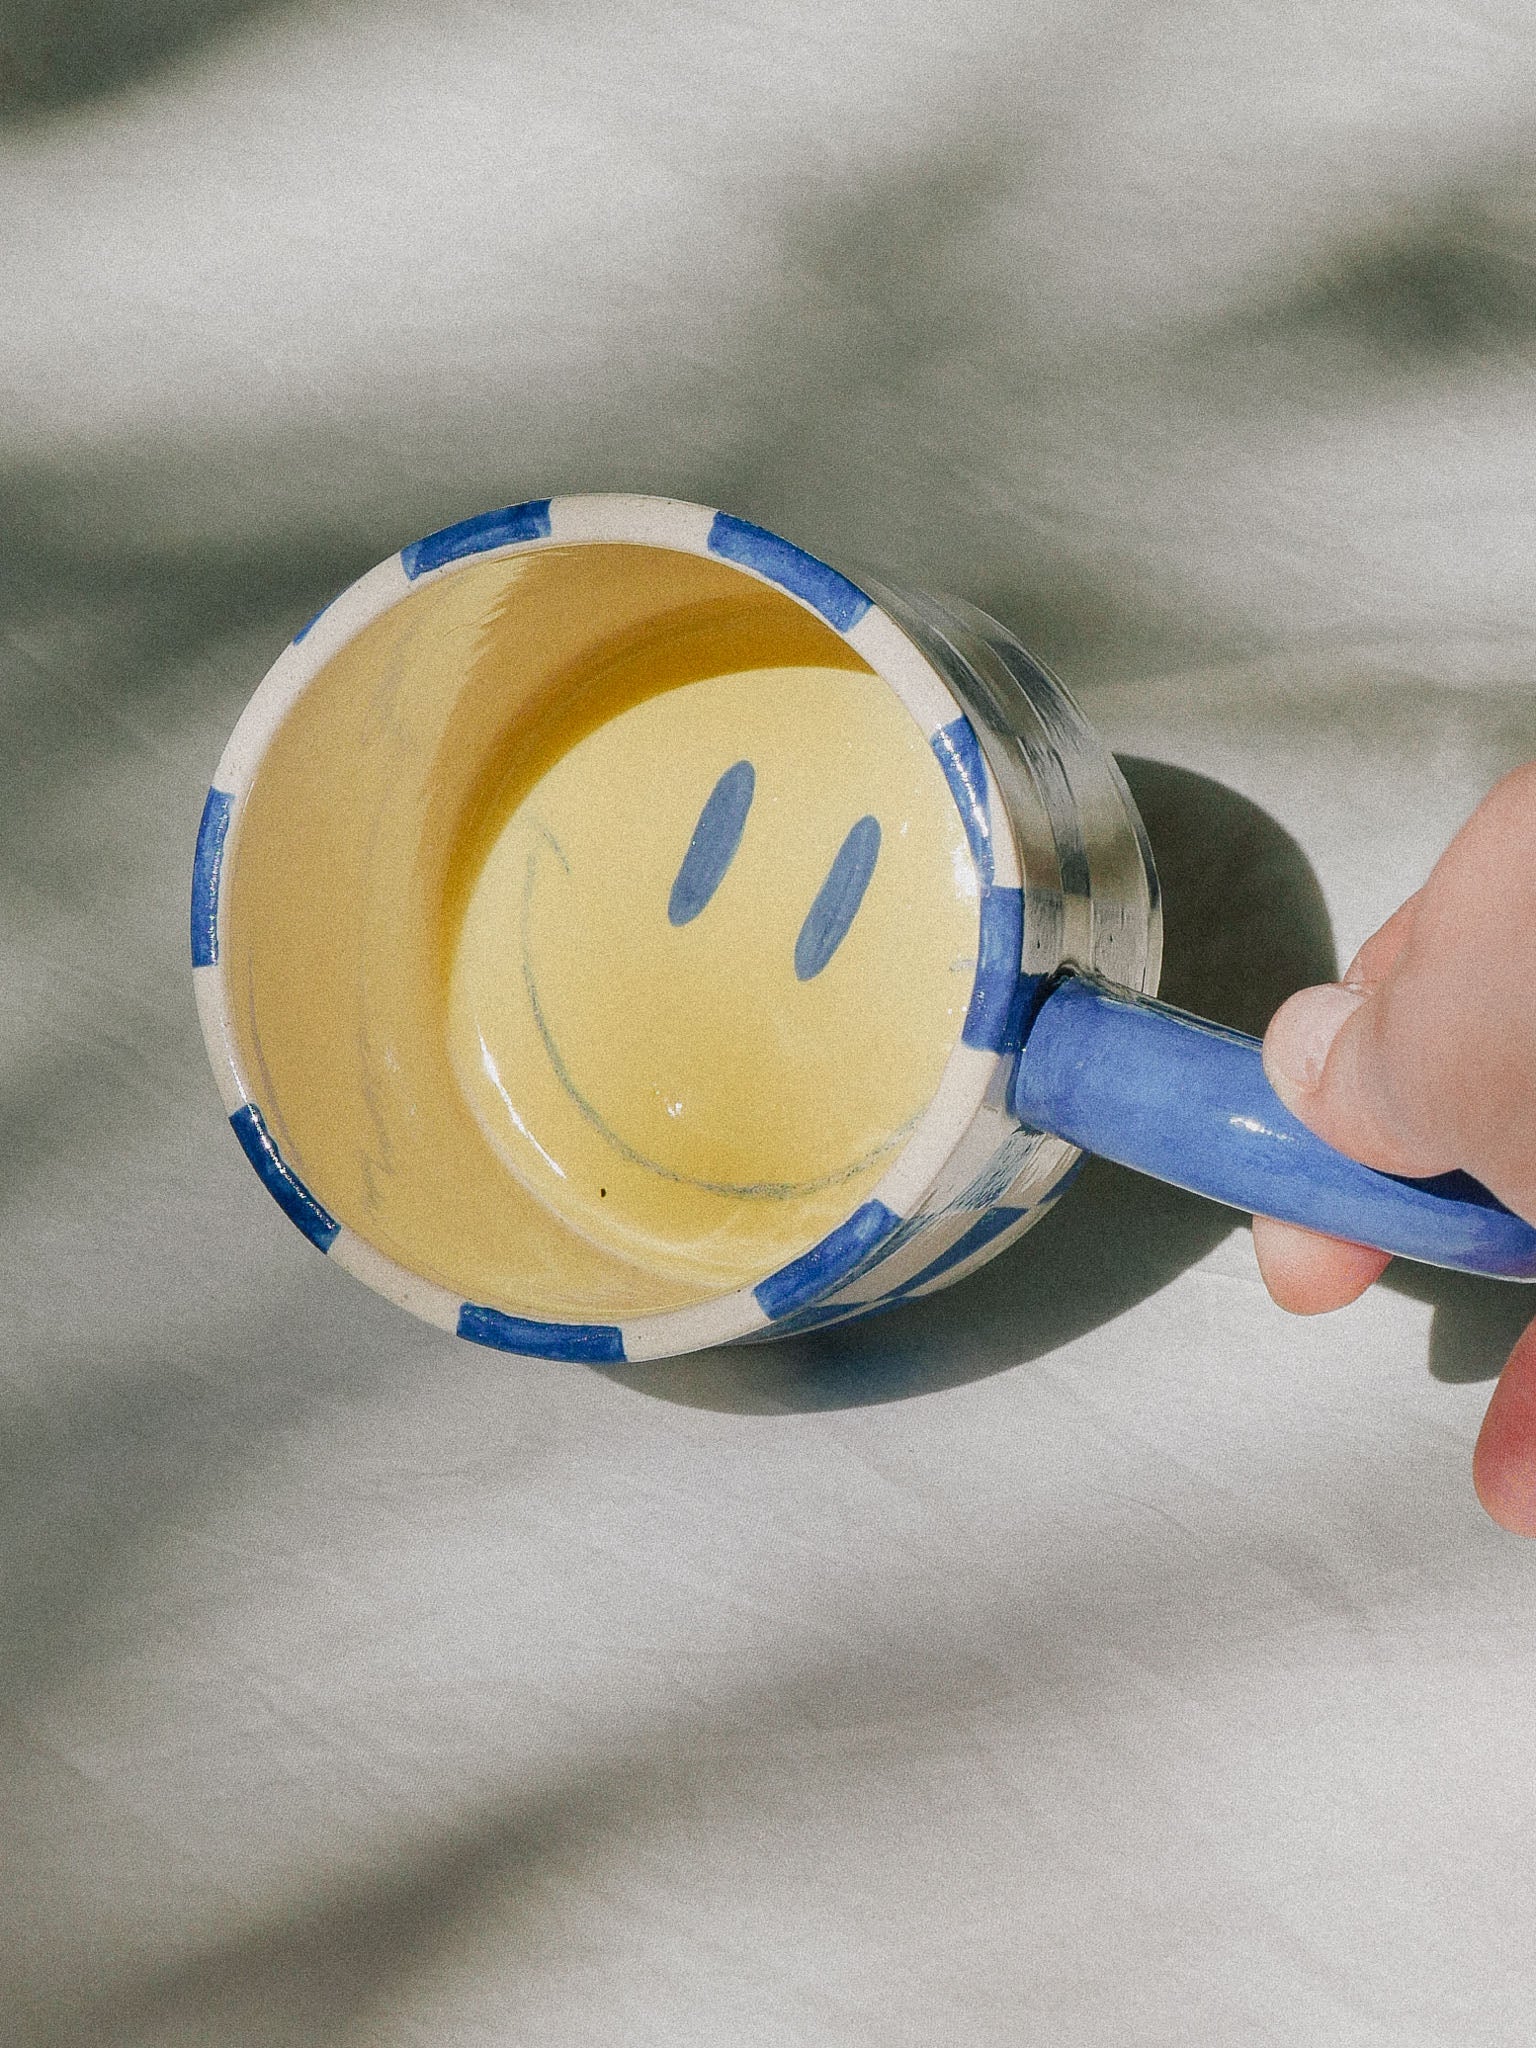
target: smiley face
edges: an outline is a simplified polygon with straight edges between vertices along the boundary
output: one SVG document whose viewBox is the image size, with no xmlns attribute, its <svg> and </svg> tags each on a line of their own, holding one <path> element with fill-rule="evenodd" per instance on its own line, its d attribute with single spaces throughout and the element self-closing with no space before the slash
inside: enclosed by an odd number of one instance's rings
<svg viewBox="0 0 1536 2048">
<path fill-rule="evenodd" d="M 851 670 L 791 668 L 712 677 L 635 703 L 573 745 L 512 807 L 470 890 L 449 973 L 449 1043 L 457 1080 L 488 1140 L 514 1174 L 583 1234 L 638 1263 L 713 1291 L 750 1283 L 812 1243 L 875 1186 L 928 1102 L 962 1026 L 975 970 L 979 892 L 961 818 L 923 732 L 880 678 Z"/>
</svg>

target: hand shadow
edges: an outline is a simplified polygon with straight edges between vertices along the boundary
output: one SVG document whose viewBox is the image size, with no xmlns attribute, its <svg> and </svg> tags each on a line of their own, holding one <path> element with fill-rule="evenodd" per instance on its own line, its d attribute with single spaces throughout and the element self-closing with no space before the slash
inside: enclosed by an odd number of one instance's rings
<svg viewBox="0 0 1536 2048">
<path fill-rule="evenodd" d="M 1536 1289 L 1528 1285 L 1398 1261 L 1389 1267 L 1380 1284 L 1400 1294 L 1433 1306 L 1428 1348 L 1428 1371 L 1446 1384 L 1468 1384 L 1497 1378 L 1521 1332 L 1536 1313 Z"/>
<path fill-rule="evenodd" d="M 954 1288 L 844 1326 L 759 1346 L 728 1348 L 611 1372 L 626 1385 L 667 1400 L 718 1410 L 767 1413 L 863 1405 L 951 1387 L 1038 1357 L 1114 1318 L 1166 1285 L 1242 1223 L 1237 1213 L 1101 1161 L 1093 1159 L 1061 1202 L 1018 1242 Z M 1337 966 L 1328 915 L 1316 877 L 1297 843 L 1263 809 L 1212 779 L 1162 763 L 1126 757 L 1120 762 L 1147 828 L 1164 893 L 1165 933 L 1161 993 L 1168 1001 L 1244 1030 L 1261 1033 L 1279 1003 L 1297 988 L 1336 976 Z"/>
</svg>

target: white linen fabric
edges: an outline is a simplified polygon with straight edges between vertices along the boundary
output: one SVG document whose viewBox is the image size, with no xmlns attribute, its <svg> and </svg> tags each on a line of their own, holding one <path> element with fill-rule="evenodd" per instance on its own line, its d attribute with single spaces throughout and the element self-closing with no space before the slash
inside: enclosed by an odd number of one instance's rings
<svg viewBox="0 0 1536 2048">
<path fill-rule="evenodd" d="M 610 1375 L 482 1352 L 411 1322 L 318 1259 L 262 1192 L 227 1131 L 196 1033 L 185 939 L 190 850 L 210 770 L 247 694 L 294 627 L 355 572 L 441 522 L 547 492 L 637 489 L 724 505 L 825 554 L 982 603 L 1056 666 L 1130 766 L 1168 887 L 1168 994 L 1255 1029 L 1290 988 L 1329 974 L 1409 890 L 1494 776 L 1536 750 L 1536 22 L 1512 0 L 1278 7 L 905 0 L 693 5 L 21 0 L 0 28 L 0 492 L 5 528 L 0 733 L 0 2039 L 13 2044 L 654 2044 L 1434 2048 L 1528 2040 L 1536 1914 L 1536 1553 L 1482 1518 L 1467 1466 L 1489 1379 L 1536 1295 L 1402 1266 L 1353 1311 L 1303 1324 L 1268 1304 L 1240 1218 L 1096 1165 L 1041 1227 L 960 1289 L 851 1330 Z"/>
</svg>

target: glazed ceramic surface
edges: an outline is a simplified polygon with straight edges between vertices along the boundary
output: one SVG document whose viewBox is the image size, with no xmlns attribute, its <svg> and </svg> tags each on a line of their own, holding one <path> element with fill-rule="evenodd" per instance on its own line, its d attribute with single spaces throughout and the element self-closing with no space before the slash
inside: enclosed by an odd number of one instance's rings
<svg viewBox="0 0 1536 2048">
<path fill-rule="evenodd" d="M 618 1363 L 836 1320 L 958 1280 L 1044 1213 L 1080 1156 L 1069 1142 L 1021 1128 L 1007 1100 L 1024 1005 L 1069 960 L 1135 992 L 1155 988 L 1161 931 L 1150 855 L 1120 776 L 1063 691 L 999 626 L 962 606 L 855 583 L 782 540 L 731 516 L 660 499 L 579 496 L 504 508 L 413 544 L 352 586 L 294 639 L 255 694 L 217 768 L 198 841 L 193 890 L 193 967 L 203 1028 L 234 1132 L 273 1196 L 314 1245 L 405 1308 L 472 1339 L 534 1354 Z"/>
</svg>

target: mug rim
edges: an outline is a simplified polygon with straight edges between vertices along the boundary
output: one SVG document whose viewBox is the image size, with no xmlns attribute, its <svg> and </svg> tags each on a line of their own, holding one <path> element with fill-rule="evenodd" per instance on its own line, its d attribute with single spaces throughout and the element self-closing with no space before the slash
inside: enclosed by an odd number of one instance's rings
<svg viewBox="0 0 1536 2048">
<path fill-rule="evenodd" d="M 1016 922 L 1022 877 L 1013 828 L 965 706 L 936 666 L 876 598 L 834 567 L 767 529 L 723 511 L 669 498 L 626 494 L 585 494 L 525 501 L 470 517 L 408 544 L 342 590 L 296 632 L 248 700 L 221 754 L 204 806 L 193 859 L 191 914 L 193 977 L 200 1023 L 224 1109 L 246 1156 L 278 1205 L 315 1247 L 401 1309 L 470 1341 L 524 1355 L 617 1366 L 765 1335 L 848 1285 L 918 1225 L 924 1200 L 984 1103 L 1005 1049 L 1020 967 Z M 449 577 L 466 564 L 557 548 L 590 545 L 644 545 L 722 561 L 794 600 L 828 626 L 896 693 L 934 751 L 965 830 L 979 884 L 977 962 L 968 1009 L 932 1096 L 890 1166 L 868 1196 L 806 1250 L 753 1284 L 681 1308 L 648 1312 L 611 1323 L 516 1314 L 466 1300 L 381 1251 L 362 1232 L 332 1216 L 283 1157 L 270 1130 L 235 1034 L 221 944 L 225 875 L 237 859 L 242 813 L 272 742 L 290 711 L 331 660 L 369 625 L 426 584 Z"/>
</svg>

